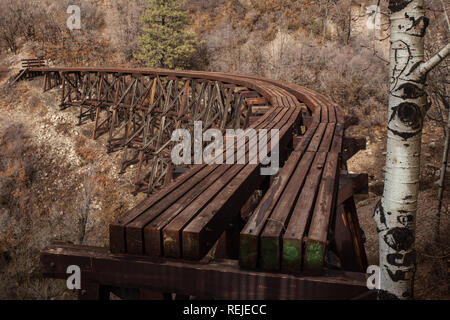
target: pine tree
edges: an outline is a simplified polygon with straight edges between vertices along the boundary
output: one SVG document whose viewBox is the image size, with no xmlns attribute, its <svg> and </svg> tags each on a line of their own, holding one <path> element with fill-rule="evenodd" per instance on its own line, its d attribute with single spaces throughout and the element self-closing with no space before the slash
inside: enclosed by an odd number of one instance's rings
<svg viewBox="0 0 450 320">
<path fill-rule="evenodd" d="M 187 12 L 184 8 L 185 4 L 184 1 L 176 0 L 148 0 L 146 9 L 141 18 L 143 24 L 142 33 L 139 37 L 140 53 L 135 56 L 149 67 L 166 68 L 174 69 L 179 68 L 184 69 L 189 67 L 191 59 L 196 51 L 195 45 L 197 41 L 194 33 L 188 29 L 191 24 Z"/>
</svg>

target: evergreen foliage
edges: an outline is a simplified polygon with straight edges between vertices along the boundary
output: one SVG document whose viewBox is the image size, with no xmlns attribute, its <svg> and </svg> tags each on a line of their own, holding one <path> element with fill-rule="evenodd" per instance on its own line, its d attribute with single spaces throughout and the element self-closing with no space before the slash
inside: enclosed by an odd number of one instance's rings
<svg viewBox="0 0 450 320">
<path fill-rule="evenodd" d="M 185 69 L 189 67 L 196 50 L 196 38 L 194 33 L 188 29 L 191 24 L 186 10 L 184 1 L 170 0 L 148 0 L 146 9 L 141 18 L 143 24 L 142 33 L 139 37 L 140 53 L 136 55 L 136 58 L 143 62 L 146 66 L 151 67 L 175 69 Z"/>
</svg>

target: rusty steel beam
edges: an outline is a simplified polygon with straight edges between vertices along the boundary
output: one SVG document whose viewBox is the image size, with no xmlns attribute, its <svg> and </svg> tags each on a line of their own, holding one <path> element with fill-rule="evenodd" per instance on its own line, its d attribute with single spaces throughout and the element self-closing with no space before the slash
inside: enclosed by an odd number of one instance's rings
<svg viewBox="0 0 450 320">
<path fill-rule="evenodd" d="M 282 300 L 289 299 L 295 300 L 302 299 L 354 299 L 370 293 L 366 286 L 366 275 L 362 273 L 335 271 L 330 270 L 325 276 L 316 277 L 308 276 L 295 276 L 276 273 L 257 272 L 240 269 L 236 260 L 225 260 L 208 263 L 193 263 L 164 260 L 151 260 L 147 258 L 124 255 L 111 254 L 103 248 L 59 244 L 55 244 L 48 247 L 41 252 L 41 269 L 46 277 L 61 279 L 67 279 L 67 266 L 76 265 L 81 268 L 81 281 L 83 297 L 94 299 L 100 298 L 104 289 L 109 287 L 143 289 L 161 292 L 171 292 L 184 295 L 191 295 L 224 299 L 278 299 Z"/>
</svg>

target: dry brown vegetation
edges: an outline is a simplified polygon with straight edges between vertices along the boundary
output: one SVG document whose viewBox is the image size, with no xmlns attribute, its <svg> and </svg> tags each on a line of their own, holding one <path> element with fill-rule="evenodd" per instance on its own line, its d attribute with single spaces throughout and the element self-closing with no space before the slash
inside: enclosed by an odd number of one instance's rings
<svg viewBox="0 0 450 320">
<path fill-rule="evenodd" d="M 380 31 L 375 34 L 365 29 L 365 7 L 377 1 L 255 0 L 194 0 L 187 3 L 193 21 L 193 29 L 202 41 L 197 54 L 190 62 L 193 69 L 251 74 L 298 83 L 328 95 L 343 107 L 346 113 L 360 117 L 360 125 L 351 129 L 348 134 L 368 136 L 368 149 L 350 161 L 350 169 L 356 172 L 369 172 L 371 193 L 359 203 L 361 222 L 368 240 L 366 246 L 372 263 L 376 263 L 377 247 L 376 231 L 371 216 L 374 206 L 382 191 L 383 179 L 388 80 L 387 53 L 388 46 L 387 33 Z M 87 127 L 75 127 L 75 116 L 70 109 L 63 112 L 58 111 L 55 92 L 40 93 L 39 82 L 29 82 L 7 90 L 4 85 L 0 94 L 0 298 L 61 298 L 64 291 L 61 283 L 43 280 L 38 271 L 38 251 L 55 238 L 96 245 L 106 245 L 108 222 L 140 200 L 129 196 L 130 176 L 118 176 L 115 155 L 106 155 L 102 146 L 103 140 L 91 142 Z M 14 73 L 14 68 L 22 58 L 44 55 L 55 65 L 90 65 L 136 67 L 140 65 L 133 57 L 138 48 L 139 18 L 144 9 L 145 0 L 60 1 L 0 0 L 0 64 L 0 84 Z M 448 61 L 430 74 L 428 89 L 432 103 L 424 130 L 421 176 L 422 190 L 418 217 L 423 219 L 418 231 L 418 275 L 416 293 L 418 298 L 447 298 L 444 257 L 449 251 L 449 197 L 446 193 L 442 223 L 443 245 L 437 246 L 432 241 L 432 224 L 437 192 L 435 182 L 438 178 L 444 133 L 443 127 L 447 119 L 449 74 Z M 449 40 L 440 1 L 427 2 L 430 24 L 426 39 L 428 56 Z M 82 5 L 82 29 L 70 32 L 66 27 L 68 3 Z M 386 1 L 381 1 L 383 12 L 387 12 Z"/>
<path fill-rule="evenodd" d="M 66 240 L 76 243 L 102 246 L 107 245 L 107 236 L 108 224 L 138 201 L 129 194 L 128 176 L 117 176 L 116 158 L 107 156 L 101 142 L 96 143 L 83 136 L 83 128 L 75 126 L 76 117 L 70 109 L 58 115 L 57 98 L 52 92 L 40 94 L 40 81 L 33 81 L 2 91 L 0 97 L 0 299 L 37 299 L 70 298 L 74 296 L 65 290 L 64 283 L 42 279 L 39 269 L 39 251 L 53 240 Z"/>
</svg>

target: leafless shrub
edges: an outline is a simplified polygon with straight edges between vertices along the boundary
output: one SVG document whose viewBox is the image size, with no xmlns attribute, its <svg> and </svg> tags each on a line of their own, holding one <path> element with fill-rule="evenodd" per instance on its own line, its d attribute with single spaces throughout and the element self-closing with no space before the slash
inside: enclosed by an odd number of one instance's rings
<svg viewBox="0 0 450 320">
<path fill-rule="evenodd" d="M 220 33 L 210 33 L 206 40 L 209 50 L 211 63 L 209 69 L 217 71 L 230 72 L 238 72 L 246 74 L 254 74 L 295 83 L 314 89 L 332 98 L 344 108 L 346 112 L 368 120 L 367 125 L 384 123 L 386 116 L 387 95 L 388 89 L 387 68 L 386 64 L 369 50 L 365 49 L 362 45 L 367 45 L 366 40 L 355 38 L 348 45 L 337 42 L 330 42 L 323 46 L 316 40 L 304 35 L 300 35 L 289 32 L 287 28 L 280 28 L 273 40 L 267 42 L 261 37 L 255 35 L 243 44 L 239 44 L 238 34 L 229 25 Z"/>
<path fill-rule="evenodd" d="M 82 187 L 79 204 L 78 217 L 78 240 L 80 244 L 83 244 L 85 240 L 86 234 L 89 230 L 88 226 L 90 209 L 94 195 L 95 195 L 97 187 L 94 179 L 95 177 L 95 169 L 91 166 L 85 175 Z"/>
<path fill-rule="evenodd" d="M 140 20 L 140 17 L 145 9 L 146 0 L 139 0 L 131 1 L 122 0 L 114 2 L 114 8 L 115 10 L 114 15 L 111 19 L 110 23 L 114 23 L 116 27 L 111 29 L 111 35 L 118 52 L 123 56 L 124 61 L 128 62 L 133 61 L 134 63 L 134 55 L 138 49 L 138 36 L 142 24 Z"/>
<path fill-rule="evenodd" d="M 28 148 L 26 142 L 28 137 L 22 124 L 13 123 L 5 129 L 0 140 L 0 205 L 6 206 L 12 215 L 25 219 L 29 218 L 26 209 L 26 203 L 29 199 L 28 187 L 32 182 L 35 172 L 34 163 L 34 159 L 31 155 L 27 154 Z"/>
<path fill-rule="evenodd" d="M 427 119 L 431 120 L 435 124 L 442 128 L 444 134 L 445 136 L 445 128 L 447 124 L 447 119 L 450 106 L 450 91 L 449 87 L 450 81 L 449 63 L 447 59 L 431 71 L 427 79 L 427 92 L 431 100 L 431 108 L 427 115 Z M 433 20 L 429 25 L 427 34 L 426 45 L 425 49 L 427 58 L 431 57 L 437 51 L 448 43 L 448 25 L 446 21 L 442 6 L 446 2 L 434 1 L 427 4 L 427 15 Z"/>
<path fill-rule="evenodd" d="M 86 0 L 79 0 L 74 3 L 68 0 L 56 1 L 44 0 L 40 1 L 24 0 L 20 1 L 6 0 L 0 0 L 0 46 L 0 50 L 9 51 L 16 53 L 22 44 L 27 41 L 35 55 L 42 55 L 56 63 L 63 63 L 69 65 L 80 64 L 89 60 L 101 63 L 107 61 L 109 51 L 113 51 L 102 36 L 101 31 L 105 24 L 104 13 L 98 5 Z M 70 31 L 66 25 L 67 15 L 66 11 L 69 5 L 80 5 L 81 11 L 82 29 Z"/>
<path fill-rule="evenodd" d="M 52 195 L 49 190 L 55 181 L 44 183 L 40 175 L 53 173 L 48 168 L 48 163 L 52 164 L 52 159 L 43 160 L 41 153 L 42 146 L 37 147 L 33 144 L 30 133 L 24 124 L 11 121 L 0 121 L 0 299 L 49 299 L 61 295 L 64 289 L 63 284 L 42 278 L 39 268 L 39 251 L 53 239 L 58 238 L 58 234 L 64 235 L 69 229 L 61 229 L 59 211 L 54 214 L 48 214 L 42 202 L 51 203 Z M 60 171 L 55 161 L 50 169 Z M 47 154 L 43 149 L 42 154 Z"/>
<path fill-rule="evenodd" d="M 15 54 L 19 48 L 19 43 L 22 37 L 28 39 L 32 37 L 34 32 L 33 25 L 35 18 L 35 12 L 29 9 L 30 2 L 27 0 L 22 1 L 6 0 L 0 0 L 0 47 L 9 50 Z"/>
</svg>

